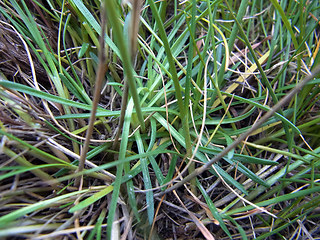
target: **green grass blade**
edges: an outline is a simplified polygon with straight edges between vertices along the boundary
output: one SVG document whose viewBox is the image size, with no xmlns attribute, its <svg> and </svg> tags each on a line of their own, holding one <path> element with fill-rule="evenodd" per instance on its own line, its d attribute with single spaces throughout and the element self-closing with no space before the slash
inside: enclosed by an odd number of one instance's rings
<svg viewBox="0 0 320 240">
<path fill-rule="evenodd" d="M 76 10 L 77 8 L 83 16 L 84 18 L 87 22 L 96 32 L 100 34 L 101 32 L 101 27 L 97 21 L 88 9 L 81 0 L 70 0 L 70 1 Z M 119 56 L 121 56 L 119 50 L 110 38 L 106 35 L 105 36 L 105 40 L 107 45 Z"/>
<path fill-rule="evenodd" d="M 27 214 L 32 212 L 50 207 L 54 205 L 59 205 L 59 201 L 61 201 L 82 193 L 88 192 L 87 188 L 86 190 L 77 191 L 70 193 L 65 194 L 61 196 L 55 197 L 47 200 L 41 201 L 26 207 L 21 208 L 10 213 L 6 215 L 0 217 L 0 228 L 4 228 L 13 221 Z"/>
<path fill-rule="evenodd" d="M 39 98 L 58 103 L 68 106 L 79 108 L 87 110 L 91 110 L 91 106 L 89 105 L 67 99 L 57 96 L 44 92 L 35 89 L 21 84 L 8 81 L 4 80 L 0 80 L 0 86 L 22 92 Z M 102 110 L 101 107 L 100 110 Z"/>
<path fill-rule="evenodd" d="M 116 181 L 115 179 L 111 202 L 109 208 L 108 218 L 107 223 L 107 235 L 108 239 L 110 239 L 112 230 L 112 227 L 114 220 L 115 213 L 117 206 L 120 191 L 120 187 L 122 182 L 122 177 L 123 173 L 124 163 L 119 163 L 117 166 Z M 126 157 L 126 153 L 128 141 L 128 137 L 130 128 L 130 125 L 133 108 L 133 102 L 134 101 L 130 100 L 126 111 L 125 119 L 123 127 L 122 135 L 122 139 L 120 144 L 119 159 L 120 161 L 125 159 Z"/>
<path fill-rule="evenodd" d="M 214 218 L 218 221 L 220 226 L 225 233 L 232 239 L 231 234 L 223 220 L 223 218 L 214 205 L 214 204 L 210 198 L 210 197 L 205 190 L 197 178 L 197 187 L 198 187 L 206 202 Z"/>
<path fill-rule="evenodd" d="M 142 158 L 140 159 L 142 171 L 144 182 L 145 190 L 147 190 L 146 194 L 147 212 L 149 222 L 150 226 L 153 222 L 154 220 L 154 198 L 152 190 L 152 186 L 151 182 L 150 175 L 148 168 L 148 165 L 147 158 Z M 139 132 L 138 130 L 135 134 L 135 137 L 138 148 L 139 153 L 144 153 L 144 148 L 143 143 Z M 150 190 L 151 190 L 151 191 L 147 191 Z"/>
<path fill-rule="evenodd" d="M 114 0 L 108 1 L 107 13 L 110 23 L 113 27 L 113 31 L 122 59 L 123 66 L 125 74 L 126 75 L 129 87 L 129 90 L 132 96 L 134 102 L 137 115 L 141 128 L 144 133 L 145 130 L 145 125 L 143 116 L 141 110 L 140 101 L 136 86 L 136 81 L 134 75 L 134 71 L 131 62 L 131 58 L 129 52 L 129 47 L 125 41 L 123 30 L 120 24 L 118 10 L 115 4 Z"/>
<path fill-rule="evenodd" d="M 107 186 L 102 190 L 94 194 L 83 201 L 82 201 L 70 209 L 69 210 L 70 213 L 74 213 L 74 212 L 82 210 L 82 209 L 87 207 L 102 198 L 108 194 L 113 191 L 113 186 Z"/>
</svg>

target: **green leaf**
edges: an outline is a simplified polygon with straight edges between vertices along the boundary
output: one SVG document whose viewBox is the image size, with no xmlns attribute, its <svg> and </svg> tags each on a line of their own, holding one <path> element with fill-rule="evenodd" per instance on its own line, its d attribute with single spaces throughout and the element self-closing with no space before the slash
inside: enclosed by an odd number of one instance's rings
<svg viewBox="0 0 320 240">
<path fill-rule="evenodd" d="M 20 166 L 18 170 L 14 170 L 10 172 L 0 175 L 0 181 L 1 181 L 9 177 L 21 174 L 22 173 L 30 171 L 37 169 L 53 167 L 63 167 L 66 165 L 62 164 L 43 164 L 39 165 L 31 167 L 26 167 Z M 0 171 L 2 171 L 6 170 L 5 168 L 1 168 Z"/>
<path fill-rule="evenodd" d="M 76 195 L 84 193 L 90 191 L 87 189 L 85 190 L 77 191 L 53 198 L 46 200 L 40 201 L 38 202 L 11 212 L 1 217 L 0 218 L 0 228 L 4 228 L 11 222 L 30 213 L 43 209 L 48 208 L 52 206 L 56 206 L 60 204 L 59 201 L 63 200 Z"/>
<path fill-rule="evenodd" d="M 153 194 L 152 187 L 149 170 L 148 167 L 148 163 L 147 158 L 141 158 L 140 160 L 144 183 L 145 188 L 146 192 L 147 190 L 146 195 L 147 211 L 149 223 L 151 226 L 154 220 L 154 198 Z M 144 153 L 144 148 L 140 133 L 138 130 L 135 134 L 135 138 L 137 143 L 139 153 Z"/>
<path fill-rule="evenodd" d="M 197 185 L 208 206 L 214 218 L 218 221 L 220 226 L 225 233 L 232 239 L 231 233 L 229 231 L 223 220 L 223 218 L 219 212 L 218 211 L 214 204 L 210 198 L 210 197 L 207 193 L 203 187 L 200 183 L 198 179 L 197 180 Z"/>
<path fill-rule="evenodd" d="M 116 179 L 114 183 L 114 188 L 110 205 L 109 206 L 109 210 L 107 224 L 107 235 L 109 240 L 111 235 L 113 222 L 114 222 L 114 218 L 120 192 L 120 187 L 122 182 L 122 178 L 124 166 L 124 163 L 119 163 L 117 166 Z M 134 101 L 130 100 L 127 107 L 124 123 L 122 131 L 122 137 L 120 145 L 119 155 L 119 159 L 120 161 L 125 160 L 127 148 L 130 125 L 133 108 L 133 102 Z M 130 206 L 134 208 L 136 206 Z"/>
<path fill-rule="evenodd" d="M 57 96 L 44 92 L 35 89 L 21 84 L 4 80 L 0 80 L 0 86 L 18 91 L 43 99 L 54 102 L 73 107 L 87 110 L 91 110 L 91 106 L 89 105 L 77 102 Z M 107 111 L 102 109 L 101 109 L 103 111 Z"/>
<path fill-rule="evenodd" d="M 292 200 L 290 199 L 295 199 L 300 197 L 304 197 L 313 193 L 318 192 L 320 191 L 320 186 L 316 187 L 315 187 L 304 190 L 299 190 L 301 191 L 294 192 L 287 194 L 282 195 L 277 197 L 256 203 L 254 204 L 260 207 L 265 207 L 265 206 L 277 204 L 277 203 Z M 226 215 L 230 215 L 241 212 L 252 210 L 254 207 L 250 205 L 248 205 L 248 206 L 235 209 L 226 212 Z"/>
<path fill-rule="evenodd" d="M 84 54 L 85 54 L 88 49 L 90 45 L 89 43 L 84 42 L 82 45 L 80 50 L 78 54 L 78 58 L 82 58 Z"/>
<path fill-rule="evenodd" d="M 97 21 L 88 9 L 84 4 L 82 0 L 71 0 L 68 2 L 72 3 L 75 8 L 79 10 L 89 25 L 99 34 L 101 33 L 101 27 Z M 120 56 L 119 50 L 118 49 L 111 39 L 106 35 L 105 36 L 105 40 L 107 45 L 115 52 L 117 56 Z"/>
<path fill-rule="evenodd" d="M 73 213 L 77 211 L 81 210 L 86 207 L 92 204 L 108 194 L 113 191 L 113 186 L 110 185 L 102 190 L 94 194 L 83 201 L 81 201 L 81 202 L 70 209 L 69 210 L 70 213 Z"/>
<path fill-rule="evenodd" d="M 214 164 L 214 167 L 217 171 L 220 174 L 218 175 L 214 170 L 212 171 L 214 175 L 219 176 L 220 175 L 226 182 L 232 185 L 242 192 L 243 193 L 247 195 L 248 195 L 248 193 L 245 189 L 242 184 L 241 184 L 233 178 L 226 172 L 220 167 L 216 164 Z"/>
</svg>

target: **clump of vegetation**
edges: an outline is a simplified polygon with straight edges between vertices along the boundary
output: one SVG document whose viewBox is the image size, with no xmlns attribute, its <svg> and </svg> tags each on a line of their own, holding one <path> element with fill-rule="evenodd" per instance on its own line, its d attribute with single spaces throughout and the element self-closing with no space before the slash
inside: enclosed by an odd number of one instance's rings
<svg viewBox="0 0 320 240">
<path fill-rule="evenodd" d="M 11 239 L 272 239 L 312 239 L 319 235 L 320 173 L 319 61 L 319 29 L 320 3 L 316 1 L 265 1 L 259 0 L 153 1 L 132 0 L 127 2 L 78 0 L 12 0 L 0 2 L 0 69 L 1 129 L 0 182 L 0 237 Z"/>
</svg>

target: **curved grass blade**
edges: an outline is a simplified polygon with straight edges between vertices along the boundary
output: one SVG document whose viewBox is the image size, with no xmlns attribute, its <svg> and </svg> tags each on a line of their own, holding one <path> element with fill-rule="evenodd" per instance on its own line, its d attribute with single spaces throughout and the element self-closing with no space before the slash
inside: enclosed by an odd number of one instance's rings
<svg viewBox="0 0 320 240">
<path fill-rule="evenodd" d="M 107 186 L 107 187 L 100 191 L 94 194 L 83 201 L 82 201 L 70 209 L 69 210 L 70 213 L 73 213 L 77 211 L 81 210 L 86 207 L 92 204 L 108 194 L 113 191 L 113 186 Z"/>
<path fill-rule="evenodd" d="M 197 182 L 197 187 L 198 187 L 208 206 L 214 218 L 218 221 L 220 226 L 227 235 L 232 239 L 231 234 L 224 222 L 223 219 L 223 218 L 219 212 L 218 211 L 214 204 L 205 190 L 197 178 L 196 184 Z"/>
<path fill-rule="evenodd" d="M 87 110 L 91 110 L 91 106 L 89 105 L 77 102 L 64 98 L 40 91 L 30 87 L 17 83 L 4 80 L 0 80 L 0 86 L 22 92 L 39 98 L 58 103 L 68 106 L 74 107 Z M 98 108 L 102 111 L 108 111 L 101 108 Z"/>
<path fill-rule="evenodd" d="M 25 166 L 22 166 L 22 167 L 0 175 L 0 181 L 4 180 L 5 179 L 22 173 L 35 170 L 38 169 L 54 167 L 63 167 L 66 165 L 62 164 L 42 164 L 40 165 L 34 165 L 29 167 Z M 0 168 L 0 171 L 5 171 L 8 169 L 4 168 Z"/>
<path fill-rule="evenodd" d="M 58 162 L 63 164 L 67 167 L 73 169 L 74 169 L 75 166 L 50 154 L 41 150 L 34 146 L 20 139 L 15 136 L 0 129 L 0 134 L 3 135 L 7 136 L 10 139 L 16 141 L 29 149 L 37 153 L 42 156 L 48 160 L 47 162 L 50 163 L 54 163 Z"/>
<path fill-rule="evenodd" d="M 90 191 L 87 189 L 85 190 L 77 191 L 70 193 L 65 194 L 61 196 L 38 202 L 29 206 L 21 208 L 10 213 L 6 215 L 0 217 L 0 228 L 4 228 L 8 225 L 13 221 L 29 213 L 33 212 L 53 206 L 55 206 L 59 205 L 59 201 L 63 200 L 76 195 L 84 193 Z"/>
<path fill-rule="evenodd" d="M 292 28 L 290 23 L 286 15 L 286 14 L 278 2 L 279 1 L 273 0 L 271 0 L 271 2 L 277 10 L 281 17 L 284 24 L 289 32 L 291 36 L 292 41 L 294 45 L 295 49 L 298 49 L 298 45 L 299 46 Z"/>
<path fill-rule="evenodd" d="M 271 199 L 263 201 L 254 204 L 260 207 L 264 207 L 269 205 L 273 205 L 280 202 L 286 201 L 297 198 L 306 196 L 316 192 L 319 192 L 320 190 L 320 186 L 318 186 L 316 187 L 304 190 L 301 190 L 297 192 L 292 192 L 288 194 L 285 194 L 281 196 L 275 197 Z M 227 215 L 231 215 L 237 213 L 254 209 L 254 207 L 250 205 L 247 206 L 231 210 L 225 213 Z"/>
</svg>

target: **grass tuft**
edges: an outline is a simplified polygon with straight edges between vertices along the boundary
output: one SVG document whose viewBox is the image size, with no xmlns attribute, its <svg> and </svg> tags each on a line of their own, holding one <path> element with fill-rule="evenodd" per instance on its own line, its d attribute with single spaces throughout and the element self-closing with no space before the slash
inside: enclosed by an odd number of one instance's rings
<svg viewBox="0 0 320 240">
<path fill-rule="evenodd" d="M 320 53 L 319 26 L 320 6 L 318 1 L 271 0 L 229 1 L 182 1 L 85 1 L 77 0 L 61 1 L 9 0 L 0 3 L 0 239 L 47 239 L 51 238 L 98 239 L 317 239 L 319 235 L 320 174 L 319 113 Z"/>
</svg>

